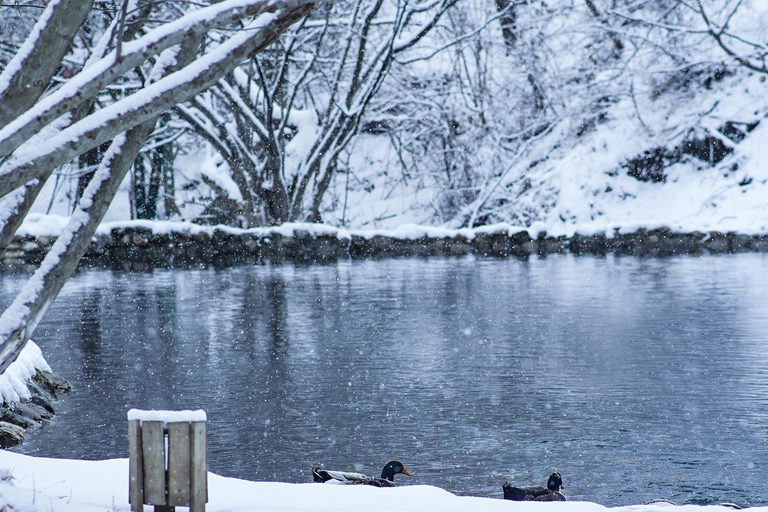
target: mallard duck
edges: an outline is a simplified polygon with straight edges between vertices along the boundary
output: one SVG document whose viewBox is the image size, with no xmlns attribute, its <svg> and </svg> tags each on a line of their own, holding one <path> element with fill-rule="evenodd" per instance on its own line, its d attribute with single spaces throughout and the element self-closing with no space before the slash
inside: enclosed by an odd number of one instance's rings
<svg viewBox="0 0 768 512">
<path fill-rule="evenodd" d="M 565 496 L 559 491 L 563 487 L 561 475 L 556 472 L 550 475 L 547 483 L 547 487 L 514 487 L 507 483 L 503 484 L 503 489 L 504 499 L 518 501 L 566 501 Z"/>
<path fill-rule="evenodd" d="M 403 474 L 409 476 L 414 476 L 404 468 L 403 464 L 398 461 L 391 461 L 384 466 L 380 478 L 371 477 L 358 473 L 339 471 L 332 471 L 319 468 L 312 468 L 313 482 L 343 484 L 355 484 L 370 485 L 378 487 L 394 487 L 394 474 Z"/>
</svg>

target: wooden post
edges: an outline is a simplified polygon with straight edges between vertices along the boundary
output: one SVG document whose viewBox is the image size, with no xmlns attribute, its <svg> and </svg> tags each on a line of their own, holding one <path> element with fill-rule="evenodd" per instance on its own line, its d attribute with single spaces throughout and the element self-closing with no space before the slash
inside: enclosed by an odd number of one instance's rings
<svg viewBox="0 0 768 512">
<path fill-rule="evenodd" d="M 208 500 L 207 489 L 207 454 L 206 431 L 206 421 L 195 421 L 190 424 L 191 428 L 191 456 L 190 489 L 191 490 L 190 501 L 190 512 L 204 512 L 205 508 L 205 504 Z"/>
<path fill-rule="evenodd" d="M 146 421 L 141 424 L 142 430 L 143 453 L 144 463 L 144 473 L 145 477 L 144 486 L 144 499 L 145 503 L 157 505 L 166 505 L 165 450 L 165 441 L 163 425 L 162 421 Z"/>
<path fill-rule="evenodd" d="M 131 410 L 128 415 L 129 419 L 129 470 L 130 482 L 129 497 L 132 512 L 143 512 L 144 504 L 155 505 L 155 512 L 174 512 L 176 506 L 188 506 L 191 512 L 204 512 L 208 500 L 207 489 L 206 416 L 204 411 L 145 411 Z"/>
<path fill-rule="evenodd" d="M 130 478 L 129 491 L 129 501 L 131 505 L 131 511 L 136 512 L 143 512 L 144 496 L 144 483 L 141 427 L 140 420 L 131 420 L 128 425 L 129 435 L 129 474 Z"/>
<path fill-rule="evenodd" d="M 168 424 L 168 504 L 174 506 L 179 505 L 188 506 L 190 501 L 191 460 L 190 459 L 190 423 L 178 422 Z"/>
</svg>

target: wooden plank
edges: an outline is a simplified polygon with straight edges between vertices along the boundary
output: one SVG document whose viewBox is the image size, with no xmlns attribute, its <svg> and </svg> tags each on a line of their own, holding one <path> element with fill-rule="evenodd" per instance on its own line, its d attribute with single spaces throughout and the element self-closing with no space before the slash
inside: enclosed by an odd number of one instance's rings
<svg viewBox="0 0 768 512">
<path fill-rule="evenodd" d="M 190 502 L 190 469 L 191 465 L 190 458 L 190 422 L 174 422 L 168 424 L 168 504 L 172 506 L 188 506 Z"/>
<path fill-rule="evenodd" d="M 128 422 L 129 449 L 129 501 L 131 505 L 131 511 L 136 512 L 143 512 L 144 495 L 143 488 L 144 483 L 143 464 L 142 443 L 141 426 L 139 420 L 133 420 Z"/>
<path fill-rule="evenodd" d="M 190 476 L 191 483 L 190 512 L 205 512 L 205 504 L 208 500 L 207 471 L 207 433 L 205 421 L 191 422 L 191 462 L 192 464 Z"/>
<path fill-rule="evenodd" d="M 144 466 L 144 503 L 155 505 L 166 505 L 166 494 L 165 439 L 163 429 L 163 423 L 159 421 L 144 421 L 141 426 L 142 434 Z"/>
</svg>

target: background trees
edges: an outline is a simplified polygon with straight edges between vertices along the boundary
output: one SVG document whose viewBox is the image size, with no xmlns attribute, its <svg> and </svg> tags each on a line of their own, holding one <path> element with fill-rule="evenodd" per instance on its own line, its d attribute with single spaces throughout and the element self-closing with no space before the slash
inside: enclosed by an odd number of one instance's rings
<svg viewBox="0 0 768 512">
<path fill-rule="evenodd" d="M 675 147 L 713 146 L 715 155 L 728 149 L 716 126 L 675 125 L 679 131 L 691 132 L 661 152 L 657 112 L 687 104 L 698 90 L 731 75 L 741 61 L 758 69 L 765 48 L 744 23 L 749 1 L 710 2 L 706 6 L 666 0 L 642 2 L 593 0 L 566 1 L 410 0 L 350 0 L 321 5 L 305 21 L 283 34 L 273 48 L 227 74 L 211 88 L 165 114 L 163 128 L 143 150 L 132 171 L 131 210 L 135 218 L 176 218 L 246 227 L 307 220 L 352 225 L 398 215 L 383 204 L 400 197 L 405 209 L 415 203 L 416 221 L 462 226 L 501 222 L 526 225 L 551 215 L 560 193 L 552 183 L 552 162 L 607 123 L 628 117 L 647 141 L 622 159 L 675 161 Z M 98 96 L 98 109 L 143 86 L 147 74 L 140 66 Z M 94 169 L 83 156 L 77 165 L 57 171 L 56 177 L 78 175 L 78 183 L 71 200 L 74 205 Z M 195 157 L 206 164 L 200 169 L 180 169 L 176 159 L 190 148 L 209 148 Z M 654 164 L 631 164 L 630 172 L 641 180 L 662 180 Z M 180 6 L 161 3 L 153 16 L 174 19 Z M 203 46 L 214 47 L 227 33 L 208 31 Z M 379 213 L 361 215 L 358 206 L 375 204 Z M 95 27 L 108 25 L 110 16 L 100 11 Z M 104 27 L 86 33 L 93 39 Z"/>
<path fill-rule="evenodd" d="M 400 113 L 390 123 L 402 172 L 426 190 L 434 190 L 423 207 L 425 221 L 458 227 L 503 222 L 528 226 L 536 221 L 550 219 L 562 203 L 561 194 L 571 168 L 585 166 L 585 161 L 575 161 L 576 149 L 607 144 L 602 150 L 613 166 L 605 167 L 600 150 L 590 163 L 594 167 L 592 183 L 571 183 L 569 189 L 589 187 L 596 196 L 617 188 L 601 176 L 630 176 L 645 182 L 663 182 L 661 168 L 691 159 L 694 165 L 716 165 L 734 146 L 730 126 L 740 126 L 736 139 L 743 138 L 761 113 L 731 118 L 721 101 L 698 99 L 744 67 L 762 73 L 766 44 L 759 27 L 765 27 L 765 12 L 756 3 L 732 1 L 697 3 L 661 0 L 643 2 L 599 0 L 528 2 L 466 0 L 446 17 L 446 30 L 436 32 L 442 51 L 430 58 L 432 66 L 405 66 L 384 86 L 385 94 L 396 95 Z M 611 125 L 633 133 L 631 140 L 621 140 L 621 150 L 610 147 L 615 140 L 600 131 Z M 563 223 L 573 219 L 571 212 L 558 212 Z M 596 206 L 591 216 L 601 214 Z"/>
<path fill-rule="evenodd" d="M 431 33 L 456 0 L 435 0 L 412 1 L 355 0 L 324 4 L 283 36 L 278 44 L 224 77 L 207 92 L 176 108 L 176 112 L 222 156 L 221 166 L 234 187 L 219 186 L 209 177 L 202 178 L 215 194 L 219 209 L 205 212 L 217 221 L 224 220 L 246 227 L 300 220 L 321 221 L 320 209 L 326 192 L 341 165 L 340 156 L 359 132 L 363 118 L 378 119 L 396 104 L 378 95 L 382 85 L 398 65 L 397 61 Z"/>
</svg>

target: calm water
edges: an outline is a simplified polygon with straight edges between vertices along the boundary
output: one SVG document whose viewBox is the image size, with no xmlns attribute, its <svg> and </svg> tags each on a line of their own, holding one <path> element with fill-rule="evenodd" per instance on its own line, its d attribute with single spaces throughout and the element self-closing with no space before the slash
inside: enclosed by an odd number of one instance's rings
<svg viewBox="0 0 768 512">
<path fill-rule="evenodd" d="M 568 499 L 594 501 L 607 505 L 643 503 L 660 498 L 681 502 L 768 505 L 768 255 L 748 255 L 652 260 L 558 256 L 540 260 L 412 259 L 313 266 L 258 266 L 216 270 L 160 270 L 143 274 L 88 270 L 71 280 L 35 335 L 52 367 L 72 382 L 76 389 L 59 404 L 55 422 L 33 433 L 20 451 L 43 456 L 92 459 L 127 457 L 126 413 L 129 408 L 204 408 L 209 416 L 209 461 L 213 472 L 249 479 L 307 482 L 313 465 L 378 474 L 386 461 L 399 458 L 416 476 L 396 478 L 399 483 L 430 483 L 460 494 L 500 497 L 503 481 L 542 485 L 553 468 L 562 473 Z M 24 280 L 6 274 L 0 278 L 0 305 L 6 305 Z"/>
</svg>

